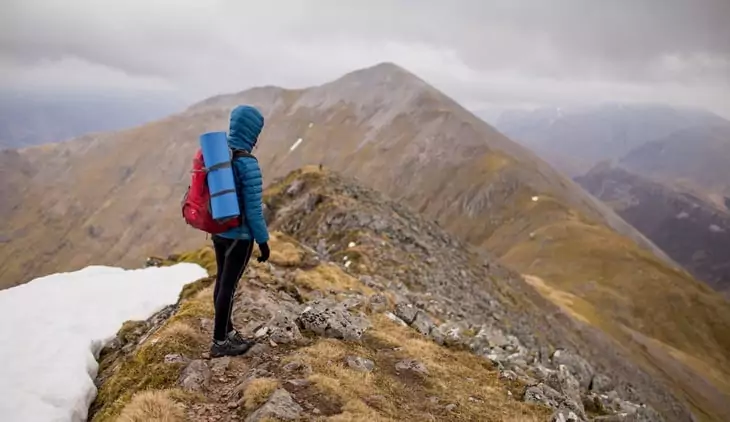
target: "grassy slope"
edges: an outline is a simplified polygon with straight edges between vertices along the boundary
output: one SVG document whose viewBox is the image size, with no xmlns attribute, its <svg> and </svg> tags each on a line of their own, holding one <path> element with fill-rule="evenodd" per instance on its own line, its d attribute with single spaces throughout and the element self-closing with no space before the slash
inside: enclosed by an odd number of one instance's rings
<svg viewBox="0 0 730 422">
<path fill-rule="evenodd" d="M 638 248 L 630 241 L 601 226 L 592 225 L 575 218 L 567 218 L 563 221 L 546 226 L 535 232 L 534 238 L 515 244 L 502 255 L 503 260 L 524 273 L 539 276 L 550 288 L 541 290 L 547 297 L 608 333 L 625 346 L 638 361 L 672 386 L 675 393 L 684 398 L 703 420 L 721 420 L 727 416 L 727 399 L 730 395 L 728 384 L 717 380 L 730 378 L 730 304 L 708 287 L 694 279 L 685 272 L 669 268 L 650 253 Z M 629 334 L 628 328 L 662 348 L 676 351 L 675 360 L 669 359 L 657 349 L 646 348 L 645 342 Z M 704 383 L 708 381 L 725 396 L 708 392 Z M 580 300 L 565 300 L 566 294 Z"/>
</svg>

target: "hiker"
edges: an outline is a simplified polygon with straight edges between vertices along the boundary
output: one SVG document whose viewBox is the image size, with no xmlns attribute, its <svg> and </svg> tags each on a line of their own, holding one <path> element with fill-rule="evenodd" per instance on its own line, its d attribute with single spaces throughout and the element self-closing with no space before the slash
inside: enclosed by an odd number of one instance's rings
<svg viewBox="0 0 730 422">
<path fill-rule="evenodd" d="M 263 189 L 262 174 L 257 159 L 250 154 L 255 146 L 264 124 L 264 118 L 256 108 L 245 105 L 237 107 L 231 112 L 228 145 L 234 152 L 233 171 L 240 209 L 245 218 L 244 224 L 212 237 L 216 256 L 217 272 L 214 293 L 215 312 L 213 342 L 210 351 L 211 357 L 232 356 L 244 354 L 255 343 L 243 338 L 234 327 L 231 318 L 234 296 L 237 285 L 245 270 L 254 248 L 254 241 L 258 246 L 261 254 L 257 261 L 264 262 L 268 260 L 270 252 L 268 244 L 269 236 L 262 208 L 262 193 Z"/>
</svg>

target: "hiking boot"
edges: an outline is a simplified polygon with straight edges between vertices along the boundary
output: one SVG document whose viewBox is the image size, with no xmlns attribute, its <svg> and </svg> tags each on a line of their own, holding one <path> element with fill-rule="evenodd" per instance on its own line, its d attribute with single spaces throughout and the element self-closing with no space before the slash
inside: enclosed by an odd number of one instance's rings
<svg viewBox="0 0 730 422">
<path fill-rule="evenodd" d="M 250 349 L 254 342 L 248 342 L 245 339 L 243 343 L 238 343 L 233 341 L 227 338 L 224 343 L 219 343 L 215 340 L 211 346 L 210 353 L 211 358 L 216 358 L 224 356 L 237 356 L 241 355 L 245 353 Z"/>
<path fill-rule="evenodd" d="M 233 330 L 228 334 L 227 339 L 234 344 L 250 344 L 252 345 L 253 343 L 246 339 L 236 330 Z"/>
</svg>

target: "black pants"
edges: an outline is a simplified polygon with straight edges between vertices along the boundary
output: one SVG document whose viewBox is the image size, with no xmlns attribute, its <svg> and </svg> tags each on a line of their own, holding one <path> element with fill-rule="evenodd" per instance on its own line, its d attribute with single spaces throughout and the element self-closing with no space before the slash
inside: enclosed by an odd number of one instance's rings
<svg viewBox="0 0 730 422">
<path fill-rule="evenodd" d="M 237 285 L 245 270 L 253 250 L 253 241 L 228 239 L 213 235 L 213 241 L 217 265 L 217 272 L 214 293 L 215 318 L 214 323 L 214 339 L 222 342 L 233 328 L 231 317 L 234 296 Z"/>
</svg>

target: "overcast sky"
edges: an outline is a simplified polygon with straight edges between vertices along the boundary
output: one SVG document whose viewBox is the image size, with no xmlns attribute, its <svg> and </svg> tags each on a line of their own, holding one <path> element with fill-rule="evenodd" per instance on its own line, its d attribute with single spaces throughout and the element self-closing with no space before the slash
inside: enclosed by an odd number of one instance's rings
<svg viewBox="0 0 730 422">
<path fill-rule="evenodd" d="M 624 1 L 554 0 L 547 1 L 489 0 L 314 0 L 262 1 L 226 0 L 3 0 L 0 5 L 0 88 L 28 89 L 55 92 L 62 90 L 93 92 L 153 92 L 181 96 L 190 103 L 218 93 L 233 92 L 264 84 L 297 87 L 323 83 L 349 71 L 384 61 L 393 61 L 427 80 L 471 109 L 610 101 L 645 101 L 705 107 L 730 118 L 730 0 L 628 0 Z"/>
</svg>

